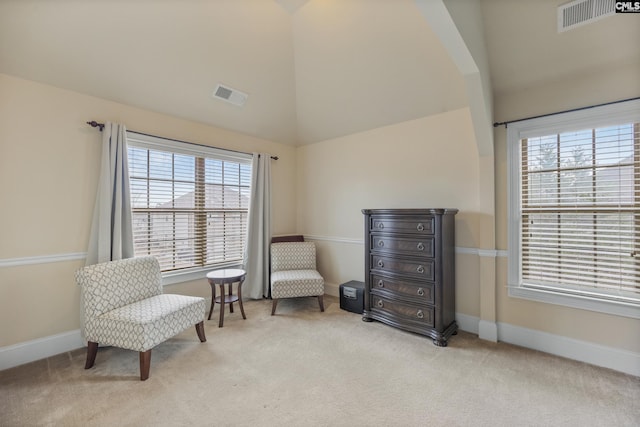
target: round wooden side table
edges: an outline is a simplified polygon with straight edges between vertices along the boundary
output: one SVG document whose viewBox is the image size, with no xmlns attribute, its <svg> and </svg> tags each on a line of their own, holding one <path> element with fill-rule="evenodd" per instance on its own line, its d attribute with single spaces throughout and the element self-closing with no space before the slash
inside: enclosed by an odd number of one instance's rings
<svg viewBox="0 0 640 427">
<path fill-rule="evenodd" d="M 208 318 L 210 321 L 214 306 L 217 302 L 220 306 L 219 327 L 223 327 L 224 317 L 224 308 L 225 304 L 229 304 L 230 312 L 233 313 L 233 303 L 238 302 L 243 319 L 246 319 L 242 301 L 241 287 L 246 276 L 246 271 L 241 269 L 221 269 L 207 273 L 206 277 L 212 289 L 212 298 L 210 310 Z M 233 283 L 238 283 L 237 288 L 237 295 L 233 295 Z M 216 285 L 219 285 L 220 296 L 216 296 Z M 225 295 L 225 284 L 228 284 L 228 294 Z"/>
</svg>

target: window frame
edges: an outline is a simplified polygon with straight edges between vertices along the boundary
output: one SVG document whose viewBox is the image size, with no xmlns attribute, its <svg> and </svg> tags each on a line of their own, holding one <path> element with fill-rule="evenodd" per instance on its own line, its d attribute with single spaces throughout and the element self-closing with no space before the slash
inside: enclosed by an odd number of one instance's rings
<svg viewBox="0 0 640 427">
<path fill-rule="evenodd" d="M 508 296 L 513 297 L 621 316 L 640 319 L 640 303 L 613 300 L 593 295 L 569 293 L 554 289 L 541 289 L 526 285 L 521 278 L 522 259 L 521 222 L 522 168 L 521 139 L 608 126 L 640 122 L 640 99 L 623 102 L 514 122 L 507 125 L 507 165 L 508 169 L 507 190 L 508 218 Z"/>
<path fill-rule="evenodd" d="M 131 131 L 127 131 L 127 143 L 128 147 L 152 150 L 157 150 L 190 156 L 212 158 L 218 160 L 234 162 L 252 165 L 253 154 L 228 150 L 172 139 Z M 161 272 L 163 285 L 167 285 L 201 279 L 205 277 L 207 273 L 213 269 L 222 268 L 238 268 L 242 267 L 242 262 L 231 261 L 219 263 L 214 266 L 198 266 Z M 247 215 L 249 210 L 247 207 Z"/>
</svg>

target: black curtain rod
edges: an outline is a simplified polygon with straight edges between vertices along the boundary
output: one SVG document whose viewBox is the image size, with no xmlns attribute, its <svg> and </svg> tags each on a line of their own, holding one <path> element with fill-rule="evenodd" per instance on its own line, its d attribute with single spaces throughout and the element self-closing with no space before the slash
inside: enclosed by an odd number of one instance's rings
<svg viewBox="0 0 640 427">
<path fill-rule="evenodd" d="M 522 121 L 526 120 L 539 118 L 551 116 L 565 113 L 579 111 L 587 109 L 609 105 L 625 102 L 636 100 L 640 100 L 640 97 L 632 98 L 605 103 L 583 107 L 568 110 L 552 113 L 535 116 L 514 120 L 502 122 L 497 122 L 493 123 L 493 127 L 497 127 L 503 125 L 507 128 L 508 124 Z"/>
<path fill-rule="evenodd" d="M 170 138 L 163 137 L 135 131 L 129 129 L 128 132 L 136 133 L 137 134 L 159 138 L 167 139 L 178 142 L 209 148 L 218 148 L 216 147 L 212 147 L 207 145 L 194 143 Z M 85 123 L 93 127 L 98 127 L 101 132 L 106 124 L 102 123 L 99 123 L 95 121 L 88 121 Z M 242 154 L 252 154 L 240 151 L 227 149 L 223 149 L 224 150 Z M 279 160 L 278 156 L 269 156 L 274 160 Z"/>
</svg>

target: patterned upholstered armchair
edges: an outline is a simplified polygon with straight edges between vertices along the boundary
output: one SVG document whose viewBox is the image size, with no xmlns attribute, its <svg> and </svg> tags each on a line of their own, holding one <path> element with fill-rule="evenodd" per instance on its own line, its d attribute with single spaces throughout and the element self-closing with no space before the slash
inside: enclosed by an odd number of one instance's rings
<svg viewBox="0 0 640 427">
<path fill-rule="evenodd" d="M 144 381 L 149 377 L 151 350 L 155 346 L 194 325 L 200 341 L 205 343 L 204 320 L 206 306 L 204 298 L 162 293 L 161 274 L 159 263 L 154 257 L 140 257 L 102 263 L 85 267 L 76 272 L 76 281 L 82 288 L 82 306 L 84 318 L 84 330 L 88 345 L 85 369 L 91 368 L 94 364 L 99 343 L 104 345 L 113 346 L 138 351 L 140 360 L 140 378 Z"/>
<path fill-rule="evenodd" d="M 319 305 L 322 312 L 324 311 L 323 299 L 324 291 L 324 279 L 316 269 L 316 248 L 314 242 L 285 242 L 271 244 L 271 280 L 272 314 L 274 316 L 278 300 L 282 298 L 317 296 Z"/>
</svg>

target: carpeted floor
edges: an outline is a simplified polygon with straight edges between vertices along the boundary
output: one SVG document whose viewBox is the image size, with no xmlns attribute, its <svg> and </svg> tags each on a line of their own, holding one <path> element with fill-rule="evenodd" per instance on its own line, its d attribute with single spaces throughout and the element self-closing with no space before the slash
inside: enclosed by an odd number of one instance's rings
<svg viewBox="0 0 640 427">
<path fill-rule="evenodd" d="M 280 301 L 277 316 L 270 316 L 271 301 L 246 301 L 247 320 L 242 320 L 239 310 L 225 316 L 225 327 L 217 328 L 217 310 L 206 324 L 207 343 L 200 343 L 193 328 L 153 349 L 150 380 L 139 382 L 138 353 L 114 348 L 100 348 L 94 368 L 84 371 L 85 348 L 0 372 L 0 426 L 429 426 L 640 426 L 640 378 L 513 346 L 486 342 L 464 331 L 451 338 L 447 348 L 437 348 L 429 339 L 378 323 L 364 323 L 359 315 L 342 311 L 336 298 L 325 297 L 326 313 L 320 313 L 315 298 Z"/>
</svg>

